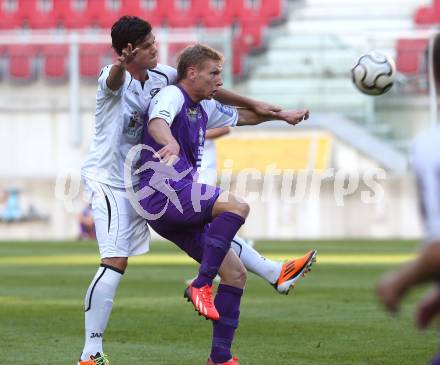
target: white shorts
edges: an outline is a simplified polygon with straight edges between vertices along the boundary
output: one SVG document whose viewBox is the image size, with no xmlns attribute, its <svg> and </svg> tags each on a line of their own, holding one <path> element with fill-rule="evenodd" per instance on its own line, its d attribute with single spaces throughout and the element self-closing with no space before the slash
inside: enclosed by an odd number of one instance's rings
<svg viewBox="0 0 440 365">
<path fill-rule="evenodd" d="M 124 189 L 117 188 L 89 179 L 83 177 L 82 181 L 84 190 L 89 197 L 91 203 L 98 244 L 101 258 L 120 257 L 128 257 L 138 255 L 145 253 L 149 250 L 150 234 L 149 228 L 145 219 L 138 215 L 132 206 Z"/>
</svg>

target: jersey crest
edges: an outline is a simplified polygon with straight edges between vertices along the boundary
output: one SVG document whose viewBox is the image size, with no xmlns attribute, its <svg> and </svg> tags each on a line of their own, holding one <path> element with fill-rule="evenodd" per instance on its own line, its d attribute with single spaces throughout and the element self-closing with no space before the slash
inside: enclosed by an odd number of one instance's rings
<svg viewBox="0 0 440 365">
<path fill-rule="evenodd" d="M 195 108 L 188 108 L 187 111 L 187 116 L 189 121 L 192 122 L 196 122 L 198 118 L 199 110 L 196 106 Z"/>
</svg>

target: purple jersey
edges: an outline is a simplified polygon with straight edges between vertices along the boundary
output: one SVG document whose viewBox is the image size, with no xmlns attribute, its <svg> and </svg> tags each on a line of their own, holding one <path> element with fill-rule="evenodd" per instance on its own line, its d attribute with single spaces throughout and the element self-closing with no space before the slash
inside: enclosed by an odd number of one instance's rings
<svg viewBox="0 0 440 365">
<path fill-rule="evenodd" d="M 143 167 L 141 175 L 141 186 L 150 185 L 156 189 L 151 177 L 158 173 L 167 179 L 169 184 L 174 190 L 178 190 L 195 181 L 197 170 L 201 165 L 206 129 L 227 126 L 234 126 L 237 121 L 237 113 L 235 109 L 223 105 L 213 100 L 204 100 L 199 103 L 194 103 L 184 89 L 178 86 L 170 86 L 161 90 L 153 99 L 149 107 L 148 118 L 144 126 L 142 141 L 143 146 L 140 163 Z M 180 145 L 179 160 L 171 167 L 160 163 L 153 151 L 158 151 L 163 147 L 155 142 L 148 132 L 147 122 L 156 118 L 161 118 L 169 124 L 173 136 Z"/>
</svg>

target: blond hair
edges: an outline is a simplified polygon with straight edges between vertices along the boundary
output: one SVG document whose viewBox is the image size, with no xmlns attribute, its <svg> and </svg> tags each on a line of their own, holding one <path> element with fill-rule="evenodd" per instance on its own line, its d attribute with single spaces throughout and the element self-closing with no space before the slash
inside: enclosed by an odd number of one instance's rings
<svg viewBox="0 0 440 365">
<path fill-rule="evenodd" d="M 223 62 L 224 58 L 222 54 L 214 49 L 206 45 L 202 44 L 196 44 L 187 47 L 182 51 L 178 58 L 177 71 L 177 82 L 179 82 L 186 77 L 187 71 L 189 67 L 201 67 L 205 61 L 211 60 Z"/>
</svg>

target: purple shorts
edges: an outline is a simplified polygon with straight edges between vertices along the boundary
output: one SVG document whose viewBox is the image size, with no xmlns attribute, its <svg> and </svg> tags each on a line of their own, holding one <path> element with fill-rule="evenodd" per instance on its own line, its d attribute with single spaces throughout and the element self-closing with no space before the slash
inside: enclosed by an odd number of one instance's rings
<svg viewBox="0 0 440 365">
<path fill-rule="evenodd" d="M 220 188 L 205 184 L 191 182 L 186 185 L 175 190 L 171 190 L 165 194 L 162 192 L 157 191 L 150 196 L 140 201 L 142 208 L 151 215 L 156 215 L 155 219 L 147 219 L 149 226 L 166 239 L 174 243 L 196 261 L 200 262 L 203 254 L 204 240 L 209 224 L 212 220 L 212 212 L 213 206 L 221 192 Z"/>
</svg>

